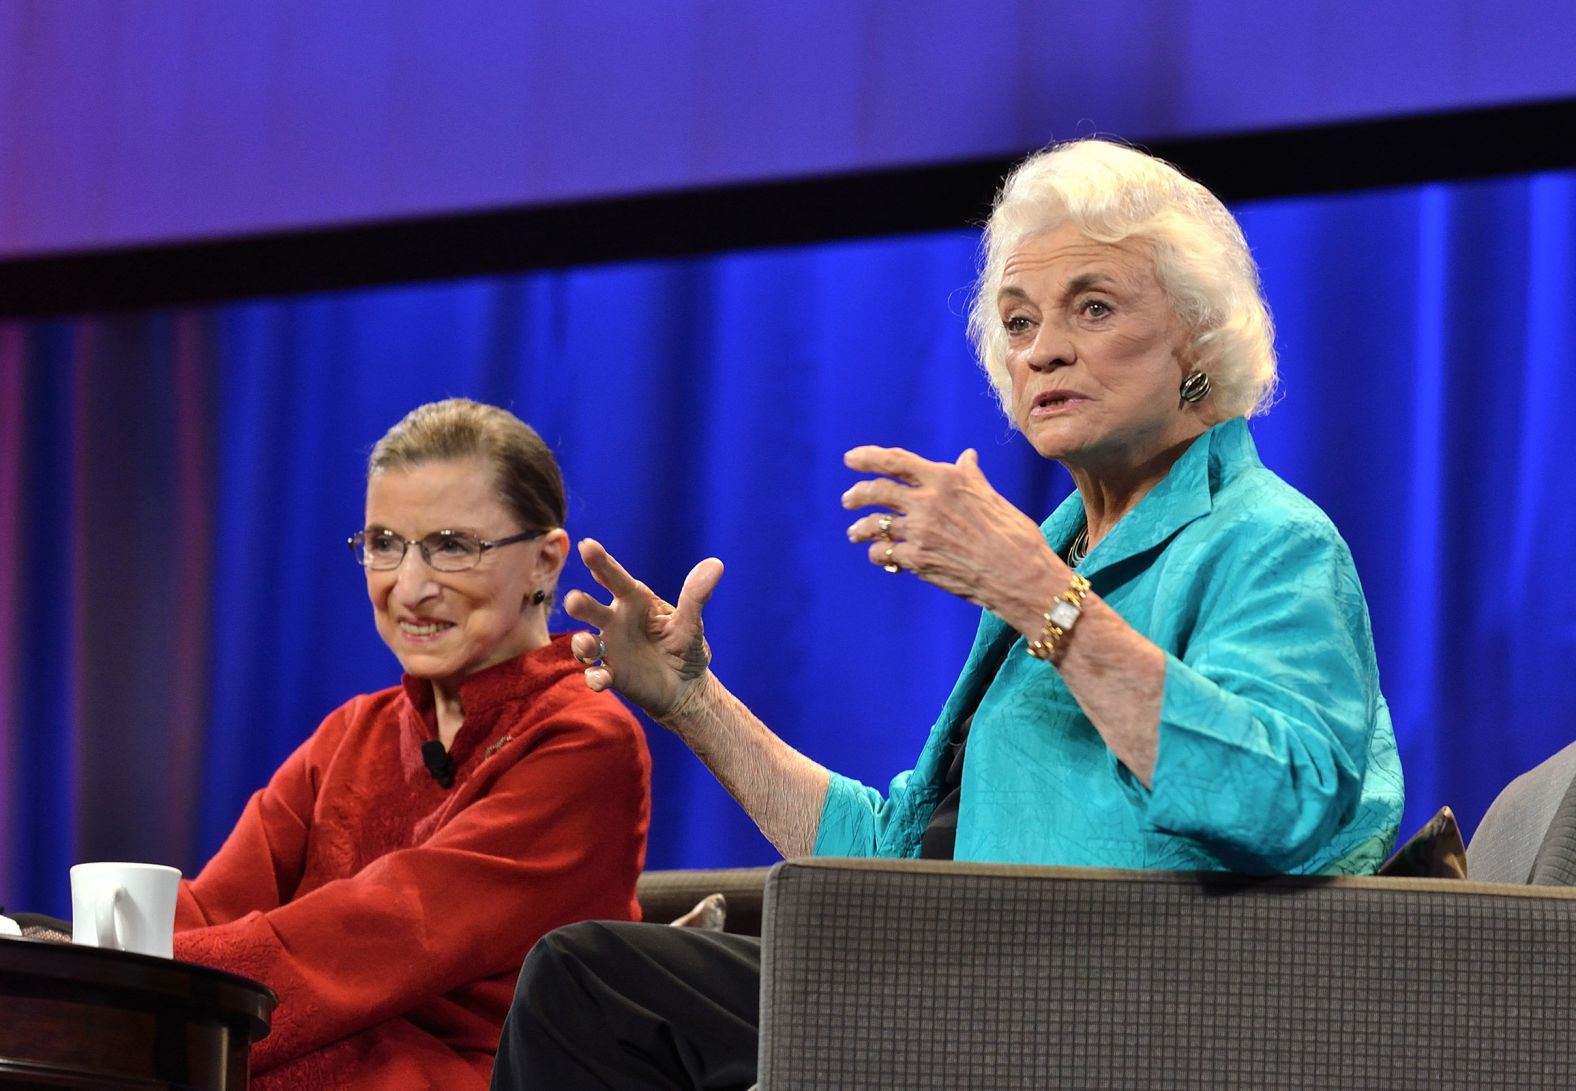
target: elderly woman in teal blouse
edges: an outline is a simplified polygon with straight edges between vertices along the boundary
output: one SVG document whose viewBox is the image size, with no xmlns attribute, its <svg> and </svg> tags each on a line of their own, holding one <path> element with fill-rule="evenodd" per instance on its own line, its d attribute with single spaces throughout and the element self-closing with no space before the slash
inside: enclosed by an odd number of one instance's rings
<svg viewBox="0 0 1576 1091">
<path fill-rule="evenodd" d="M 899 449 L 858 447 L 844 458 L 863 478 L 842 496 L 845 507 L 863 512 L 848 529 L 875 565 L 913 575 L 982 607 L 981 625 L 961 675 L 916 763 L 881 792 L 828 771 L 771 733 L 711 672 L 700 616 L 723 571 L 715 558 L 699 563 L 670 607 L 591 541 L 581 554 L 612 603 L 573 592 L 565 608 L 600 631 L 574 637 L 591 689 L 615 688 L 689 743 L 785 855 L 951 856 L 963 860 L 1273 873 L 1371 873 L 1389 853 L 1402 809 L 1402 779 L 1387 706 L 1381 695 L 1366 606 L 1348 548 L 1325 514 L 1260 463 L 1245 419 L 1267 408 L 1276 382 L 1273 330 L 1254 262 L 1237 222 L 1212 194 L 1162 161 L 1115 143 L 1087 140 L 1058 145 L 1027 159 L 1005 183 L 988 224 L 968 327 L 979 359 L 1010 418 L 1036 453 L 1065 465 L 1077 489 L 1041 526 L 1011 505 L 983 477 L 973 450 L 942 463 Z M 499 1063 L 499 1081 L 545 1079 L 554 1086 L 618 1086 L 629 1074 L 566 1075 L 549 1055 L 567 1025 L 587 1034 L 600 1017 L 559 1008 L 546 1034 L 524 1000 L 567 961 L 603 958 L 583 936 L 547 938 L 527 961 Z M 693 1056 L 727 1053 L 680 1018 L 657 1037 L 687 1042 L 681 1067 L 653 1061 L 640 1086 L 701 1086 Z M 596 1033 L 628 1042 L 634 1030 L 599 1025 Z"/>
</svg>

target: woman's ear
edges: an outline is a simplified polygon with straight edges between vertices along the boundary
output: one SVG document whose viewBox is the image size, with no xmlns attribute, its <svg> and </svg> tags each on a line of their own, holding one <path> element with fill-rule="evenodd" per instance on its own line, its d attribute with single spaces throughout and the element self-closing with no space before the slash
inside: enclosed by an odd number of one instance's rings
<svg viewBox="0 0 1576 1091">
<path fill-rule="evenodd" d="M 535 563 L 533 571 L 533 581 L 538 587 L 550 588 L 556 583 L 565 563 L 570 542 L 569 536 L 561 527 L 546 532 L 536 544 Z"/>
</svg>

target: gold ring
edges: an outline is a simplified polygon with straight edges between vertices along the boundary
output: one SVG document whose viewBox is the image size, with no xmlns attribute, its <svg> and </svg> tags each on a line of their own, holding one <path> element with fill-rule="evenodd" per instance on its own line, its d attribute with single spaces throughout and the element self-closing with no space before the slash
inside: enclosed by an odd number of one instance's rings
<svg viewBox="0 0 1576 1091">
<path fill-rule="evenodd" d="M 892 513 L 885 513 L 880 516 L 878 520 L 878 536 L 881 538 L 890 542 L 893 538 L 891 531 L 894 519 Z"/>
<path fill-rule="evenodd" d="M 894 547 L 890 546 L 885 550 L 883 560 L 884 562 L 882 566 L 885 571 L 892 574 L 899 574 L 902 570 L 902 566 L 897 563 L 894 559 Z"/>
</svg>

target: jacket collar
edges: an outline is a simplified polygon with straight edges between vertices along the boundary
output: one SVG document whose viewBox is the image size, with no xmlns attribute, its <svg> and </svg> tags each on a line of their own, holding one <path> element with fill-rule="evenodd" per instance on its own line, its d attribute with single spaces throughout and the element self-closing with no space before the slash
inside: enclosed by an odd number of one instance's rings
<svg viewBox="0 0 1576 1091">
<path fill-rule="evenodd" d="M 1223 467 L 1260 464 L 1245 418 L 1223 420 L 1200 435 L 1177 460 L 1168 472 L 1110 531 L 1079 566 L 1079 573 L 1092 580 L 1099 571 L 1162 546 L 1186 525 L 1210 513 Z M 1047 541 L 1060 554 L 1064 554 L 1085 518 L 1083 499 L 1076 491 L 1066 498 L 1041 528 Z"/>
<path fill-rule="evenodd" d="M 1185 526 L 1213 510 L 1214 494 L 1223 474 L 1261 464 L 1245 418 L 1233 418 L 1214 425 L 1199 436 L 1173 465 L 1165 477 L 1128 512 L 1080 564 L 1078 572 L 1095 583 L 1100 572 L 1162 545 Z M 986 611 L 964 672 L 981 692 L 996 672 L 984 669 L 1000 659 L 1019 634 L 998 617 Z M 1058 554 L 1063 556 L 1085 518 L 1082 497 L 1074 490 L 1040 527 L 1047 541 Z M 960 708 L 978 700 L 978 692 L 957 693 Z"/>
<path fill-rule="evenodd" d="M 460 695 L 465 721 L 449 748 L 451 760 L 459 767 L 476 749 L 493 741 L 505 713 L 517 702 L 528 700 L 559 682 L 566 675 L 585 669 L 572 658 L 568 633 L 554 635 L 548 644 L 464 677 L 460 683 Z M 421 770 L 420 749 L 422 743 L 438 737 L 434 695 L 430 681 L 404 674 L 401 681 L 405 697 L 402 747 L 416 769 Z"/>
</svg>

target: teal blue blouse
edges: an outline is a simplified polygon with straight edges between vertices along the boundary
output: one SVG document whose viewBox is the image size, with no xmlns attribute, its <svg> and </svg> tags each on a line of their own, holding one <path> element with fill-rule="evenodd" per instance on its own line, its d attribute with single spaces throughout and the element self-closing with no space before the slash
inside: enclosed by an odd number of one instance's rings
<svg viewBox="0 0 1576 1091">
<path fill-rule="evenodd" d="M 887 794 L 833 774 L 814 847 L 818 855 L 913 857 L 939 796 L 947 744 L 954 723 L 977 705 L 965 760 L 955 853 L 959 860 L 1155 869 L 1222 870 L 1256 873 L 1370 873 L 1387 857 L 1395 839 L 1403 803 L 1403 778 L 1387 705 L 1380 691 L 1367 608 L 1348 548 L 1323 511 L 1261 465 L 1245 420 L 1233 418 L 1205 432 L 1078 566 L 1096 594 L 1167 655 L 1156 765 L 1147 790 L 1110 752 L 1053 667 L 1028 655 L 1024 638 L 989 612 L 983 614 L 970 656 L 914 768 L 892 779 Z M 1082 502 L 1074 492 L 1041 528 L 1052 548 L 1063 553 L 1083 520 Z"/>
</svg>

